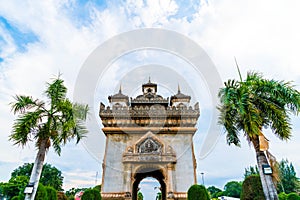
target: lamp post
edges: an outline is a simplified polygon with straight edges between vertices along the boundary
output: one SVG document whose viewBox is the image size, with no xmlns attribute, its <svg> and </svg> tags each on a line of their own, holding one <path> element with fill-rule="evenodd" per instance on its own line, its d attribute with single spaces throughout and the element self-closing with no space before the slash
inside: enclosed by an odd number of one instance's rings
<svg viewBox="0 0 300 200">
<path fill-rule="evenodd" d="M 202 178 L 202 184 L 205 185 L 204 182 L 204 172 L 201 172 Z"/>
</svg>

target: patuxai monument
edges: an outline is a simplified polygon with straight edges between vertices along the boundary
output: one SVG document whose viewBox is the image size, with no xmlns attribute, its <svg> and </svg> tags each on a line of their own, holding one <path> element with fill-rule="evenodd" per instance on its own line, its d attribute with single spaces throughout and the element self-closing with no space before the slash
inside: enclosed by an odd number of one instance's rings
<svg viewBox="0 0 300 200">
<path fill-rule="evenodd" d="M 199 104 L 190 105 L 191 97 L 182 93 L 178 85 L 178 93 L 166 98 L 157 94 L 158 89 L 157 84 L 150 81 L 142 85 L 142 93 L 136 97 L 129 97 L 122 93 L 121 87 L 118 93 L 108 97 L 110 105 L 105 105 L 101 102 L 99 114 L 103 124 L 103 131 L 106 137 L 106 141 L 105 154 L 103 162 L 102 193 L 102 199 L 107 200 L 113 199 L 116 200 L 130 199 L 137 200 L 138 185 L 144 178 L 151 177 L 157 179 L 161 186 L 162 200 L 170 199 L 179 200 L 187 199 L 187 191 L 189 187 L 197 182 L 196 177 L 196 169 L 197 165 L 194 153 L 193 141 L 193 137 L 197 129 L 196 128 L 197 121 L 200 115 Z"/>
</svg>

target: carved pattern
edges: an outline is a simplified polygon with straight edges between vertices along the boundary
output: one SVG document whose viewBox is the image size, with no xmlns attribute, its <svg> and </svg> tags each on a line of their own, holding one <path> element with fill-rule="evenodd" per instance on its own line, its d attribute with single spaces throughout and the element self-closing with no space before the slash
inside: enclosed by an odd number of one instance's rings
<svg viewBox="0 0 300 200">
<path fill-rule="evenodd" d="M 149 132 L 143 136 L 134 146 L 129 146 L 126 151 L 123 155 L 123 162 L 126 163 L 137 163 L 141 162 L 154 163 L 176 163 L 176 154 L 172 148 L 173 147 L 169 146 L 165 149 L 163 142 L 158 138 L 151 132 Z"/>
<path fill-rule="evenodd" d="M 161 145 L 151 138 L 148 138 L 142 142 L 138 147 L 138 153 L 160 153 L 161 151 Z"/>
</svg>

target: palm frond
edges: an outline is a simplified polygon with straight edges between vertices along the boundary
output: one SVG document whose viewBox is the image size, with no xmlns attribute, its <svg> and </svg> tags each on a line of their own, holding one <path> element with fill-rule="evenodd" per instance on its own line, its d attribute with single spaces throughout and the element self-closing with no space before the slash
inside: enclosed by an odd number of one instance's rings
<svg viewBox="0 0 300 200">
<path fill-rule="evenodd" d="M 74 103 L 73 106 L 73 114 L 76 119 L 85 120 L 86 120 L 89 113 L 89 109 L 88 105 L 78 104 L 80 103 Z"/>
<path fill-rule="evenodd" d="M 291 135 L 291 127 L 289 113 L 297 114 L 300 110 L 300 93 L 294 89 L 290 82 L 268 80 L 263 78 L 262 74 L 255 72 L 248 72 L 246 80 L 240 82 L 233 80 L 229 80 L 224 83 L 225 87 L 220 89 L 219 96 L 221 104 L 218 108 L 220 110 L 219 123 L 224 126 L 227 133 L 227 143 L 239 144 L 239 131 L 243 131 L 245 133 L 246 137 L 250 141 L 258 135 L 263 127 L 270 127 L 277 136 L 281 139 L 288 139 Z"/>
<path fill-rule="evenodd" d="M 55 127 L 58 132 L 56 133 L 58 133 L 56 137 L 52 139 L 53 141 L 53 146 L 55 150 L 58 154 L 60 153 L 60 149 L 59 145 L 64 145 L 69 141 L 75 138 L 77 143 L 84 137 L 87 132 L 87 130 L 84 124 L 84 122 L 86 119 L 88 112 L 88 107 L 87 105 L 77 104 L 78 103 L 73 104 L 67 99 L 66 99 L 57 104 L 57 106 L 55 112 L 52 117 L 53 117 L 53 123 L 55 120 L 56 124 L 52 124 L 53 130 Z"/>
<path fill-rule="evenodd" d="M 66 144 L 69 140 L 76 139 L 77 144 L 86 134 L 87 130 L 84 124 L 88 114 L 88 106 L 79 104 L 73 104 L 66 96 L 67 88 L 63 85 L 64 81 L 58 77 L 50 83 L 47 83 L 47 88 L 45 92 L 46 96 L 50 99 L 50 107 L 45 107 L 45 103 L 37 99 L 35 101 L 32 97 L 19 95 L 15 96 L 15 102 L 11 102 L 12 111 L 15 113 L 21 113 L 14 122 L 12 134 L 10 136 L 10 140 L 14 141 L 16 144 L 25 145 L 31 139 L 36 141 L 35 145 L 38 149 L 42 145 L 46 145 L 47 151 L 52 144 L 55 151 L 60 155 L 61 151 L 61 146 Z"/>
<path fill-rule="evenodd" d="M 85 135 L 89 132 L 88 131 L 82 120 L 77 120 L 76 125 L 76 126 L 73 130 L 73 135 L 72 133 L 73 139 L 74 137 L 76 139 L 76 143 L 80 143 L 78 142 L 83 138 L 87 136 Z"/>
<path fill-rule="evenodd" d="M 51 105 L 53 106 L 57 106 L 55 105 L 66 98 L 67 88 L 63 85 L 64 81 L 58 77 L 52 82 L 51 83 L 47 83 L 47 90 L 45 92 L 46 96 L 51 100 Z"/>
<path fill-rule="evenodd" d="M 60 138 L 56 137 L 57 138 L 52 138 L 53 143 L 52 144 L 53 147 L 55 152 L 60 156 L 61 154 L 61 143 Z"/>
<path fill-rule="evenodd" d="M 27 109 L 28 110 L 29 110 L 33 108 L 40 108 L 44 106 L 44 102 L 41 101 L 37 99 L 35 101 L 31 96 L 17 95 L 15 97 L 14 95 L 15 102 L 11 102 L 10 104 L 11 106 L 11 110 L 12 110 L 14 114 L 21 113 L 25 113 Z"/>
<path fill-rule="evenodd" d="M 220 115 L 219 120 L 219 124 L 221 124 L 224 126 L 227 133 L 226 137 L 228 145 L 233 144 L 237 146 L 240 146 L 239 131 L 236 125 L 236 110 L 230 107 L 223 107 L 220 111 L 222 110 L 223 115 Z"/>
<path fill-rule="evenodd" d="M 20 144 L 23 146 L 30 140 L 31 136 L 32 135 L 39 131 L 39 125 L 41 121 L 41 117 L 44 111 L 42 110 L 38 110 L 34 112 L 27 112 L 21 115 L 19 118 L 15 120 L 12 133 L 9 137 L 10 140 L 16 142 L 13 144 Z"/>
</svg>

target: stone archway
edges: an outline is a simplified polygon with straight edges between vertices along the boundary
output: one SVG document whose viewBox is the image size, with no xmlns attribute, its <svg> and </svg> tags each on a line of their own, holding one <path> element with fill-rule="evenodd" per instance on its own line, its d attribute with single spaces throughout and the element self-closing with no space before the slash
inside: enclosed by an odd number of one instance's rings
<svg viewBox="0 0 300 200">
<path fill-rule="evenodd" d="M 193 136 L 197 130 L 196 126 L 200 113 L 199 105 L 197 102 L 193 108 L 190 104 L 191 97 L 182 93 L 178 87 L 178 93 L 170 97 L 165 98 L 157 93 L 157 83 L 152 83 L 149 79 L 149 82 L 142 85 L 142 90 L 143 94 L 133 98 L 123 94 L 121 90 L 118 93 L 108 97 L 110 105 L 106 107 L 102 102 L 100 105 L 100 116 L 104 127 L 102 129 L 106 136 L 106 142 L 105 153 L 103 162 L 102 191 L 101 195 L 103 200 L 136 200 L 139 183 L 146 177 L 152 177 L 158 180 L 161 186 L 163 200 L 170 199 L 183 200 L 187 199 L 187 191 L 189 187 L 197 182 L 196 177 L 196 161 L 194 153 L 193 140 Z"/>
<path fill-rule="evenodd" d="M 165 177 L 161 169 L 153 167 L 148 167 L 138 170 L 134 175 L 134 181 L 132 187 L 132 200 L 137 200 L 138 187 L 140 183 L 144 178 L 151 177 L 155 178 L 160 184 L 162 196 L 162 200 L 166 200 L 166 196 L 167 196 L 166 192 L 166 188 Z"/>
</svg>

